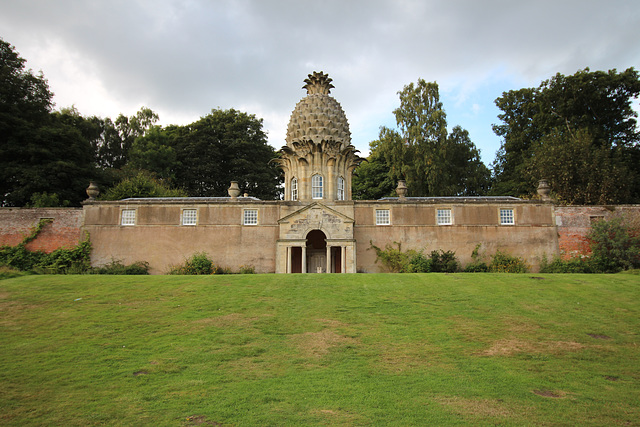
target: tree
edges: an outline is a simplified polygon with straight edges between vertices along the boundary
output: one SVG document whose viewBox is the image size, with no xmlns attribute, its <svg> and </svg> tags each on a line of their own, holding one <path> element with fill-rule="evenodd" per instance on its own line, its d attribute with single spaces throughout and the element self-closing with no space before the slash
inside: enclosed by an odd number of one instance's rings
<svg viewBox="0 0 640 427">
<path fill-rule="evenodd" d="M 395 196 L 394 190 L 397 184 L 389 175 L 390 169 L 385 160 L 375 150 L 375 143 L 370 145 L 372 150 L 370 155 L 365 162 L 361 163 L 356 169 L 352 180 L 352 198 L 355 200 L 376 200 L 388 196 Z"/>
<path fill-rule="evenodd" d="M 253 115 L 231 109 L 229 110 L 212 110 L 210 114 L 191 124 L 183 127 L 173 126 L 164 129 L 168 136 L 167 141 L 171 141 L 177 157 L 175 175 L 176 185 L 183 188 L 192 196 L 226 196 L 230 181 L 238 181 L 241 191 L 262 199 L 276 199 L 279 195 L 280 173 L 274 164 L 269 162 L 277 155 L 272 147 L 268 145 L 266 135 L 262 129 L 262 119 L 258 119 Z"/>
<path fill-rule="evenodd" d="M 640 134 L 637 129 L 632 102 L 640 93 L 640 80 L 637 72 L 632 68 L 620 73 L 615 70 L 590 72 L 588 68 L 570 76 L 559 74 L 544 82 L 538 87 L 506 92 L 495 103 L 503 113 L 498 116 L 502 123 L 494 126 L 494 131 L 503 141 L 494 164 L 495 183 L 492 190 L 493 194 L 517 195 L 533 193 L 538 179 L 547 179 L 560 198 L 571 203 L 622 203 L 640 200 L 640 146 Z M 617 185 L 599 185 L 600 181 L 620 180 Z"/>
<path fill-rule="evenodd" d="M 436 82 L 428 83 L 420 78 L 415 86 L 412 82 L 399 92 L 401 106 L 394 111 L 399 130 L 382 127 L 378 140 L 372 143 L 372 155 L 384 160 L 388 168 L 388 177 L 394 180 L 405 179 L 411 196 L 455 196 L 484 194 L 488 188 L 490 175 L 488 168 L 481 162 L 478 151 L 470 139 L 467 131 L 458 126 L 454 127 L 451 133 L 447 133 L 446 114 L 439 99 L 439 90 Z"/>
<path fill-rule="evenodd" d="M 4 206 L 23 206 L 30 202 L 35 193 L 56 194 L 61 202 L 68 201 L 77 206 L 85 197 L 84 190 L 88 184 L 93 172 L 91 146 L 78 130 L 69 124 L 65 113 L 51 113 L 53 95 L 50 91 L 42 73 L 36 77 L 31 70 L 25 70 L 25 62 L 10 44 L 0 39 L 0 203 Z"/>
<path fill-rule="evenodd" d="M 120 200 L 128 198 L 157 197 L 184 197 L 188 195 L 184 190 L 172 188 L 154 177 L 153 174 L 146 171 L 139 171 L 131 176 L 123 179 L 114 186 L 108 189 L 101 198 L 103 200 Z"/>
<path fill-rule="evenodd" d="M 109 118 L 101 119 L 100 124 L 102 129 L 100 137 L 96 144 L 97 163 L 99 167 L 106 168 L 120 169 L 128 163 L 129 157 L 129 153 L 136 139 L 145 135 L 146 133 L 159 119 L 158 115 L 150 109 L 146 107 L 142 107 L 134 116 L 128 117 L 122 114 L 119 115 L 114 122 Z"/>
<path fill-rule="evenodd" d="M 176 171 L 179 166 L 177 163 L 177 154 L 174 146 L 174 138 L 168 133 L 158 126 L 152 126 L 145 135 L 136 139 L 132 145 L 129 154 L 129 164 L 132 168 L 149 171 L 153 173 L 159 178 L 168 182 L 175 182 L 176 175 Z"/>
</svg>

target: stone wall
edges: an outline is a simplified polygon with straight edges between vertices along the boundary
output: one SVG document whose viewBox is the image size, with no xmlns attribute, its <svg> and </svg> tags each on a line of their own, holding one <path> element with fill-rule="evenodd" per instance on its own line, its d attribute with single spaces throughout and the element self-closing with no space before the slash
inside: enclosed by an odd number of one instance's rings
<svg viewBox="0 0 640 427">
<path fill-rule="evenodd" d="M 0 245 L 15 246 L 21 242 L 43 218 L 49 218 L 54 221 L 46 225 L 35 239 L 26 246 L 28 250 L 40 250 L 50 252 L 63 247 L 68 248 L 76 245 L 82 240 L 83 208 L 0 208 Z"/>
<path fill-rule="evenodd" d="M 394 246 L 396 242 L 401 243 L 403 249 L 423 250 L 425 254 L 433 250 L 450 250 L 455 252 L 460 262 L 464 265 L 472 261 L 471 254 L 477 245 L 481 245 L 480 252 L 490 256 L 499 250 L 525 259 L 536 270 L 543 255 L 551 256 L 558 253 L 558 244 L 551 205 L 518 201 L 511 204 L 497 203 L 464 203 L 440 204 L 413 202 L 394 203 L 366 202 L 356 202 L 355 217 L 355 238 L 358 243 L 357 254 L 357 268 L 359 272 L 383 272 L 381 265 L 375 263 L 376 256 L 374 250 L 370 249 L 370 242 L 383 249 L 387 244 Z M 374 217 L 376 209 L 390 209 L 391 225 L 376 226 Z M 500 225 L 499 214 L 500 208 L 514 208 L 515 225 Z M 453 218 L 451 225 L 437 225 L 436 218 L 437 209 L 451 209 Z"/>
<path fill-rule="evenodd" d="M 607 219 L 614 215 L 621 215 L 625 214 L 640 215 L 640 206 L 634 205 L 626 206 L 554 206 L 556 228 L 557 230 L 560 254 L 565 259 L 577 256 L 590 254 L 589 243 L 587 237 L 593 222 L 602 219 Z"/>
</svg>

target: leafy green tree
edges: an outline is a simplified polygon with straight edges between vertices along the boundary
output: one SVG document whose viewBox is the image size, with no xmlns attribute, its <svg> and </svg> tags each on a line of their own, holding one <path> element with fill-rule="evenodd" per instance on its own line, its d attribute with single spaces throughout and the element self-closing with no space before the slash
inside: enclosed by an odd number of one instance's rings
<svg viewBox="0 0 640 427">
<path fill-rule="evenodd" d="M 352 198 L 355 200 L 376 200 L 388 196 L 394 196 L 397 183 L 389 176 L 390 169 L 385 161 L 375 150 L 375 144 L 371 143 L 372 152 L 366 161 L 362 163 L 356 168 L 352 181 Z"/>
<path fill-rule="evenodd" d="M 176 185 L 185 189 L 192 196 L 226 196 L 230 181 L 238 181 L 241 191 L 262 199 L 277 199 L 280 193 L 279 185 L 281 181 L 280 174 L 275 164 L 269 162 L 278 155 L 267 142 L 266 135 L 262 128 L 262 119 L 258 119 L 253 115 L 231 109 L 229 110 L 212 110 L 210 114 L 191 124 L 183 127 L 176 126 L 165 128 L 169 140 L 173 145 L 177 159 L 175 174 Z"/>
<path fill-rule="evenodd" d="M 173 139 L 169 132 L 165 132 L 160 126 L 152 126 L 144 136 L 139 137 L 134 141 L 129 154 L 129 164 L 132 168 L 144 170 L 152 172 L 156 176 L 165 181 L 174 182 L 176 170 L 179 167 L 177 163 L 177 155 Z"/>
<path fill-rule="evenodd" d="M 96 144 L 97 164 L 103 168 L 108 168 L 119 169 L 123 167 L 128 163 L 129 157 L 129 153 L 136 139 L 145 135 L 148 130 L 157 122 L 159 118 L 157 114 L 147 107 L 142 107 L 134 116 L 128 117 L 122 114 L 117 117 L 115 122 L 108 118 L 100 119 L 101 134 Z"/>
<path fill-rule="evenodd" d="M 184 197 L 188 195 L 184 190 L 171 188 L 156 178 L 150 173 L 146 171 L 139 171 L 132 176 L 124 178 L 114 186 L 107 189 L 104 194 L 100 197 L 103 200 L 120 200 L 128 198 L 157 197 Z"/>
<path fill-rule="evenodd" d="M 63 204 L 67 201 L 74 205 L 78 205 L 86 197 L 85 190 L 93 174 L 93 160 L 91 146 L 87 139 L 69 122 L 71 116 L 66 113 L 52 113 L 52 94 L 42 74 L 35 76 L 31 70 L 25 70 L 25 60 L 19 56 L 12 45 L 0 39 L 0 203 L 4 206 L 23 206 L 29 203 L 36 194 L 54 194 L 58 196 L 58 202 Z M 56 201 L 50 198 L 46 203 L 50 204 Z"/>
<path fill-rule="evenodd" d="M 519 195 L 532 193 L 539 179 L 548 179 L 560 198 L 575 203 L 620 203 L 637 201 L 640 197 L 640 148 L 638 144 L 640 137 L 636 124 L 636 115 L 631 102 L 640 95 L 640 77 L 632 67 L 620 73 L 615 70 L 591 72 L 588 68 L 570 76 L 559 74 L 544 82 L 537 88 L 529 88 L 506 92 L 495 103 L 502 112 L 498 117 L 502 123 L 494 126 L 494 132 L 503 139 L 494 166 L 495 181 L 492 194 Z M 616 186 L 602 185 L 597 192 L 598 181 L 608 177 L 614 180 L 625 179 Z"/>
<path fill-rule="evenodd" d="M 410 196 L 433 196 L 480 195 L 485 193 L 490 184 L 490 172 L 480 159 L 478 150 L 471 141 L 467 131 L 456 125 L 448 135 L 446 116 L 443 106 L 439 99 L 439 88 L 436 82 L 428 83 L 420 78 L 416 84 L 410 83 L 399 92 L 400 106 L 394 112 L 399 130 L 381 128 L 379 139 L 373 143 L 372 153 L 384 160 L 389 169 L 388 175 L 392 180 L 406 179 Z"/>
</svg>

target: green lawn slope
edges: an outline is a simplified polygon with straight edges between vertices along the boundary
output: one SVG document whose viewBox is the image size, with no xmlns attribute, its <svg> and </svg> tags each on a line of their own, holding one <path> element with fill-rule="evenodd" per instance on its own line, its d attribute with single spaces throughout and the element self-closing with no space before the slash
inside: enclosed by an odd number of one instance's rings
<svg viewBox="0 0 640 427">
<path fill-rule="evenodd" d="M 343 425 L 638 425 L 640 418 L 640 275 L 408 274 L 308 275 L 158 276 L 27 276 L 0 281 L 0 425 L 220 425 L 224 426 Z"/>
</svg>

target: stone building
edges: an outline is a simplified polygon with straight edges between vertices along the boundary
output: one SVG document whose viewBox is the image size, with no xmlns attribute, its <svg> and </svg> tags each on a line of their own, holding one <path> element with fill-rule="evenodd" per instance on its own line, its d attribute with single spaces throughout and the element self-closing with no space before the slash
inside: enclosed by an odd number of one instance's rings
<svg viewBox="0 0 640 427">
<path fill-rule="evenodd" d="M 241 198 L 234 186 L 230 187 L 229 197 L 209 198 L 135 199 L 108 202 L 91 200 L 84 204 L 83 229 L 89 233 L 94 250 L 92 263 L 99 265 L 118 259 L 126 263 L 142 260 L 149 262 L 153 273 L 162 273 L 197 252 L 205 252 L 218 264 L 235 270 L 251 264 L 258 272 L 295 273 L 347 273 L 380 271 L 370 244 L 381 247 L 398 242 L 404 248 L 430 251 L 436 249 L 453 250 L 463 263 L 470 261 L 470 255 L 478 243 L 490 254 L 500 249 L 525 258 L 534 266 L 543 254 L 550 255 L 558 254 L 558 240 L 552 203 L 522 200 L 511 197 L 464 197 L 415 198 L 405 197 L 406 189 L 400 184 L 397 197 L 373 201 L 354 201 L 351 197 L 351 179 L 354 170 L 362 160 L 352 145 L 348 122 L 341 105 L 330 95 L 331 79 L 324 73 L 312 73 L 305 81 L 306 96 L 296 105 L 289 122 L 286 139 L 279 161 L 285 180 L 285 198 L 280 201 L 265 201 L 246 196 Z"/>
</svg>

